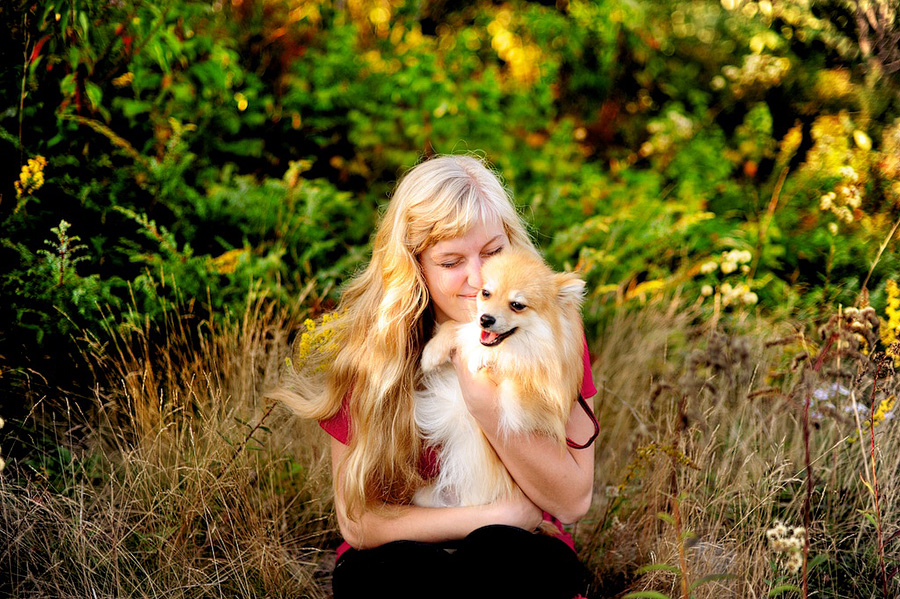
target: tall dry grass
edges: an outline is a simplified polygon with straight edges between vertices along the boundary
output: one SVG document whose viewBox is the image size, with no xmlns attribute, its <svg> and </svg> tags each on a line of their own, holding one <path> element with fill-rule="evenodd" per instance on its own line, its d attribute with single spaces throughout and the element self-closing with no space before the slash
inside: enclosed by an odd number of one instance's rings
<svg viewBox="0 0 900 599">
<path fill-rule="evenodd" d="M 748 317 L 723 320 L 715 330 L 695 310 L 674 303 L 619 315 L 596 345 L 595 374 L 600 390 L 597 405 L 603 431 L 599 441 L 595 500 L 590 518 L 579 526 L 582 553 L 597 573 L 597 596 L 614 596 L 625 591 L 654 591 L 670 597 L 684 597 L 681 579 L 700 583 L 688 594 L 699 598 L 802 596 L 804 573 L 787 567 L 789 553 L 775 553 L 766 533 L 779 520 L 790 528 L 802 525 L 807 502 L 807 462 L 803 423 L 809 398 L 809 470 L 812 474 L 809 511 L 808 597 L 900 597 L 900 585 L 894 575 L 900 559 L 900 455 L 895 422 L 890 416 L 872 426 L 871 412 L 898 392 L 891 359 L 874 351 L 878 325 L 871 312 L 835 315 L 820 332 L 800 323 L 777 325 Z M 871 433 L 875 432 L 878 492 L 873 494 Z M 685 534 L 675 535 L 675 510 L 680 513 Z M 881 548 L 885 553 L 887 588 L 882 588 Z M 879 538 L 875 507 L 877 498 L 883 534 Z M 883 375 L 874 383 L 874 373 L 880 365 Z M 686 567 L 681 566 L 679 550 L 686 556 Z"/>
<path fill-rule="evenodd" d="M 778 520 L 795 527 L 803 522 L 808 478 L 803 426 L 807 397 L 812 494 L 809 503 L 809 597 L 879 597 L 897 590 L 900 455 L 894 418 L 875 423 L 875 453 L 870 446 L 871 408 L 897 391 L 891 368 L 884 370 L 873 396 L 873 366 L 880 357 L 864 345 L 843 313 L 822 336 L 805 324 L 773 323 L 751 316 L 719 318 L 715 327 L 695 308 L 674 302 L 621 312 L 592 343 L 601 434 L 597 442 L 596 496 L 591 512 L 575 531 L 581 554 L 597 576 L 591 592 L 598 598 L 653 591 L 672 597 L 736 597 L 801 596 L 802 575 L 786 568 L 786 554 L 772 552 L 765 532 Z M 299 421 L 263 399 L 281 369 L 295 321 L 256 301 L 240 319 L 223 319 L 188 328 L 175 314 L 163 332 L 138 326 L 108 346 L 93 346 L 97 383 L 91 412 L 65 415 L 54 426 L 37 410 L 29 418 L 52 438 L 55 453 L 43 466 L 14 464 L 0 477 L 0 569 L 7 574 L 0 591 L 16 597 L 328 597 L 328 550 L 338 541 L 331 518 L 330 487 L 326 436 L 312 423 Z M 819 371 L 813 365 L 836 329 L 839 343 L 824 355 Z M 873 458 L 878 482 L 878 512 L 872 486 Z"/>
<path fill-rule="evenodd" d="M 274 385 L 287 351 L 291 322 L 261 301 L 250 304 L 242 319 L 225 319 L 190 328 L 174 314 L 163 332 L 139 326 L 119 337 L 117 343 L 93 347 L 97 380 L 93 408 L 87 417 L 74 416 L 54 427 L 35 410 L 32 424 L 54 438 L 51 446 L 72 450 L 71 459 L 50 459 L 44 468 L 13 465 L 0 480 L 0 535 L 8 540 L 0 551 L 0 570 L 6 570 L 8 594 L 20 597 L 327 597 L 327 588 L 320 579 L 321 548 L 331 544 L 329 462 L 326 442 L 314 423 L 300 422 L 267 403 L 262 394 Z"/>
</svg>

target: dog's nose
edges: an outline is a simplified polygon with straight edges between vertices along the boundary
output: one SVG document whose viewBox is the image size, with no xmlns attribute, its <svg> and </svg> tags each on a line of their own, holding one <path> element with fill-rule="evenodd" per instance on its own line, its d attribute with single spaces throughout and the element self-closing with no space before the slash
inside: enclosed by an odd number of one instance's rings
<svg viewBox="0 0 900 599">
<path fill-rule="evenodd" d="M 484 314 L 480 316 L 480 323 L 483 328 L 487 328 L 493 325 L 496 321 L 495 317 L 488 314 Z"/>
</svg>

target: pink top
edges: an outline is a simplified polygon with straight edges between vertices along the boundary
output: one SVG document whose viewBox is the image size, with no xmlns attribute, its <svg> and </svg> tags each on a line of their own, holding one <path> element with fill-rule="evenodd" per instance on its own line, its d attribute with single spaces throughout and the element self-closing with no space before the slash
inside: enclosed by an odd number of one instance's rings
<svg viewBox="0 0 900 599">
<path fill-rule="evenodd" d="M 349 444 L 351 425 L 348 402 L 344 401 L 338 413 L 330 419 L 319 422 L 320 426 L 330 435 L 338 441 L 345 445 Z M 586 398 L 593 397 L 597 393 L 590 367 L 590 359 L 585 339 L 583 356 L 584 372 L 581 389 L 581 397 Z M 420 470 L 426 479 L 434 477 L 438 470 L 438 462 L 437 455 L 432 448 L 427 448 L 420 465 Z M 544 519 L 554 524 L 561 531 L 556 536 L 574 550 L 574 543 L 570 533 L 564 530 L 560 521 L 548 513 L 544 511 Z M 339 557 L 351 546 L 345 541 L 337 548 L 337 556 Z"/>
</svg>

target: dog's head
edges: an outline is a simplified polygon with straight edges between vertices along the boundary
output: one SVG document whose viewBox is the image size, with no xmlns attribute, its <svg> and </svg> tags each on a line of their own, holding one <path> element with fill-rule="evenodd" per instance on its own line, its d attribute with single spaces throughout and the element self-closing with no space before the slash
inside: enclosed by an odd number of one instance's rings
<svg viewBox="0 0 900 599">
<path fill-rule="evenodd" d="M 496 346 L 508 339 L 519 337 L 525 343 L 523 332 L 549 336 L 559 334 L 559 328 L 563 319 L 577 318 L 583 296 L 585 282 L 572 273 L 556 273 L 533 251 L 507 249 L 487 261 L 482 269 L 482 288 L 477 299 L 478 312 L 476 317 L 481 327 L 481 343 L 485 346 Z"/>
</svg>

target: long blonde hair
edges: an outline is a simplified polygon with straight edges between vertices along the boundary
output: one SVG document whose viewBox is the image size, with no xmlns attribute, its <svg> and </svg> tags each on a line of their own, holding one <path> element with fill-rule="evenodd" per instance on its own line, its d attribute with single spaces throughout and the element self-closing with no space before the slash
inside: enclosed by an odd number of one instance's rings
<svg viewBox="0 0 900 599">
<path fill-rule="evenodd" d="M 422 483 L 420 472 L 421 444 L 414 420 L 413 394 L 418 381 L 421 352 L 433 325 L 429 293 L 418 259 L 423 251 L 439 241 L 465 235 L 474 224 L 491 220 L 501 221 L 512 247 L 534 247 L 507 191 L 496 176 L 480 159 L 466 155 L 437 156 L 417 165 L 402 177 L 376 231 L 370 264 L 345 287 L 338 309 L 339 316 L 332 320 L 334 353 L 328 357 L 323 379 L 324 391 L 312 378 L 292 369 L 283 387 L 273 394 L 302 416 L 322 420 L 334 416 L 347 398 L 352 430 L 343 469 L 343 496 L 348 514 L 352 519 L 363 509 L 376 509 L 383 504 L 408 504 L 414 492 Z"/>
</svg>

